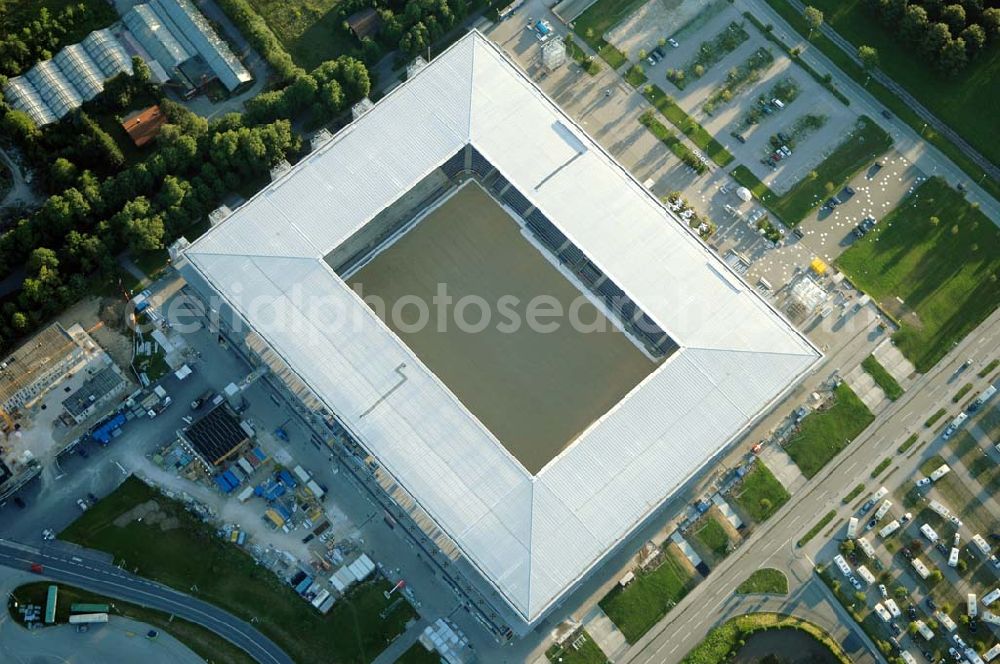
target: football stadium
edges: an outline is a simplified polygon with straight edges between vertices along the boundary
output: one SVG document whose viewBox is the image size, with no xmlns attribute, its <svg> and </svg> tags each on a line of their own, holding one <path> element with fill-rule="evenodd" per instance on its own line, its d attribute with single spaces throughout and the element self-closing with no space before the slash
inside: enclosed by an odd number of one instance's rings
<svg viewBox="0 0 1000 664">
<path fill-rule="evenodd" d="M 816 366 L 821 353 L 560 110 L 495 44 L 473 31 L 420 70 L 185 249 L 177 264 L 188 283 L 247 349 L 273 369 L 294 397 L 376 473 L 388 494 L 413 517 L 413 524 L 497 594 L 527 626 L 536 623 L 670 499 Z"/>
</svg>

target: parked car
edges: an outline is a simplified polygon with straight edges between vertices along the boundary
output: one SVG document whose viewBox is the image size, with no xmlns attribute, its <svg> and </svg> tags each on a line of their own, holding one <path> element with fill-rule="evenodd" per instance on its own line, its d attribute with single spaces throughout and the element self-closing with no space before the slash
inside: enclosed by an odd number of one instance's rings
<svg viewBox="0 0 1000 664">
<path fill-rule="evenodd" d="M 929 477 L 925 477 L 921 479 L 920 479 L 916 482 L 916 486 L 918 487 L 922 487 L 927 486 L 931 484 L 931 480 Z"/>
<path fill-rule="evenodd" d="M 882 116 L 887 119 L 891 119 L 892 115 L 888 110 L 884 109 L 881 112 Z"/>
<path fill-rule="evenodd" d="M 912 519 L 912 514 L 913 513 L 907 512 L 900 518 L 900 522 L 901 524 L 905 524 L 908 522 Z"/>
<path fill-rule="evenodd" d="M 657 57 L 654 53 L 650 53 L 647 57 L 647 62 L 648 62 L 650 66 L 655 66 L 657 63 L 659 59 Z"/>
<path fill-rule="evenodd" d="M 878 587 L 880 593 L 883 599 L 887 599 L 889 595 L 886 587 L 884 584 L 880 584 Z"/>
<path fill-rule="evenodd" d="M 661 47 L 659 46 L 658 46 L 654 48 L 652 52 L 660 59 L 664 58 L 665 54 Z"/>
<path fill-rule="evenodd" d="M 852 232 L 857 238 L 862 238 L 877 225 L 877 221 L 874 217 L 866 216 L 862 221 L 862 222 L 855 227 Z"/>
<path fill-rule="evenodd" d="M 667 41 L 673 48 L 677 48 L 679 47 L 679 43 L 673 38 L 668 38 Z"/>
<path fill-rule="evenodd" d="M 86 449 L 83 445 L 81 445 L 77 447 L 77 454 L 83 458 L 88 458 L 89 454 Z"/>
<path fill-rule="evenodd" d="M 917 612 L 915 608 L 911 606 L 907 609 L 907 614 L 910 620 L 913 621 L 917 619 Z"/>
<path fill-rule="evenodd" d="M 47 528 L 42 531 L 42 536 L 43 540 L 49 541 L 55 539 L 55 532 L 51 529 Z"/>
<path fill-rule="evenodd" d="M 82 511 L 86 511 L 89 507 L 87 503 L 82 499 L 77 499 L 76 503 Z"/>
<path fill-rule="evenodd" d="M 927 597 L 925 601 L 926 604 L 929 609 L 933 611 L 937 609 L 937 605 L 936 604 L 931 597 Z"/>
</svg>

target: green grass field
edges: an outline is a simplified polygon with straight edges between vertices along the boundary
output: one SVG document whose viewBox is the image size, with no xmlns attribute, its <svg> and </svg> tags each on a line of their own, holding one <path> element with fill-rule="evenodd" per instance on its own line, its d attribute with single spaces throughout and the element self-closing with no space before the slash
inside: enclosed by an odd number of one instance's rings
<svg viewBox="0 0 1000 664">
<path fill-rule="evenodd" d="M 822 10 L 826 21 L 841 35 L 856 45 L 869 45 L 877 48 L 881 69 L 905 88 L 936 116 L 948 124 L 980 152 L 994 163 L 1000 164 L 1000 142 L 996 141 L 997 123 L 995 114 L 982 112 L 984 108 L 1000 108 L 1000 86 L 995 84 L 1000 77 L 1000 50 L 995 43 L 990 45 L 958 76 L 952 77 L 941 74 L 925 63 L 924 58 L 910 47 L 906 46 L 898 33 L 886 28 L 864 5 L 863 0 L 810 0 L 810 4 Z"/>
<path fill-rule="evenodd" d="M 719 558 L 724 558 L 727 554 L 730 539 L 726 531 L 716 518 L 710 514 L 704 524 L 699 530 L 695 532 L 695 538 Z"/>
<path fill-rule="evenodd" d="M 904 392 L 902 388 L 889 372 L 883 367 L 873 355 L 869 355 L 866 359 L 862 361 L 862 368 L 872 377 L 875 382 L 883 391 L 888 399 L 893 401 L 897 400 Z"/>
<path fill-rule="evenodd" d="M 396 660 L 395 664 L 440 664 L 441 658 L 437 653 L 428 651 L 419 643 L 415 643 Z"/>
<path fill-rule="evenodd" d="M 762 196 L 761 201 L 789 226 L 797 224 L 808 215 L 810 211 L 843 187 L 851 177 L 867 166 L 892 146 L 892 139 L 879 125 L 866 116 L 861 116 L 856 127 L 832 153 L 809 174 L 780 196 L 768 191 L 764 196 L 770 195 L 770 200 Z"/>
<path fill-rule="evenodd" d="M 70 586 L 58 584 L 59 590 L 56 623 L 68 623 L 72 603 L 89 603 L 112 604 L 110 619 L 120 615 L 142 622 L 172 635 L 205 660 L 221 664 L 252 664 L 256 661 L 243 651 L 204 627 L 172 616 L 168 614 L 112 599 Z M 10 595 L 22 605 L 28 603 L 44 605 L 50 582 L 37 582 L 19 586 Z M 11 618 L 19 623 L 22 616 L 9 604 Z"/>
<path fill-rule="evenodd" d="M 550 662 L 562 664 L 605 664 L 609 660 L 600 648 L 593 640 L 589 634 L 584 630 L 577 636 L 569 640 L 561 646 L 554 645 L 546 651 L 546 657 Z"/>
<path fill-rule="evenodd" d="M 759 593 L 788 594 L 788 581 L 786 576 L 782 571 L 772 568 L 763 568 L 755 571 L 742 583 L 734 590 L 738 594 L 755 594 Z"/>
<path fill-rule="evenodd" d="M 339 0 L 249 0 L 249 2 L 265 21 L 298 65 L 310 71 L 323 62 L 358 49 L 359 42 L 342 27 L 343 20 L 336 10 Z"/>
<path fill-rule="evenodd" d="M 665 556 L 662 565 L 652 572 L 638 573 L 636 579 L 624 589 L 617 587 L 601 600 L 600 606 L 608 616 L 622 632 L 628 643 L 634 643 L 663 617 L 675 603 L 684 597 L 692 585 L 693 579 L 669 552 Z"/>
<path fill-rule="evenodd" d="M 736 503 L 741 507 L 757 522 L 763 522 L 789 500 L 790 495 L 765 464 L 759 458 L 754 465 L 753 469 L 744 477 L 742 486 L 735 495 Z"/>
<path fill-rule="evenodd" d="M 246 620 L 257 618 L 256 627 L 280 646 L 296 661 L 368 662 L 381 652 L 415 614 L 407 602 L 397 605 L 384 619 L 379 615 L 390 603 L 381 594 L 391 586 L 382 580 L 361 583 L 346 597 L 337 602 L 327 615 L 321 615 L 269 570 L 260 566 L 247 554 L 217 537 L 212 527 L 201 522 L 183 508 L 182 504 L 168 499 L 134 477 L 128 479 L 114 492 L 91 508 L 59 535 L 60 539 L 112 553 L 117 562 L 124 561 L 139 574 L 186 592 L 195 584 L 198 589 L 194 595 Z M 122 527 L 114 525 L 115 519 L 135 506 L 154 499 L 163 513 L 178 520 L 179 527 L 164 531 L 146 521 L 132 521 Z"/>
<path fill-rule="evenodd" d="M 894 210 L 882 219 L 874 231 L 855 243 L 837 259 L 836 263 L 856 285 L 876 299 L 902 323 L 892 339 L 919 372 L 925 373 L 960 340 L 994 311 L 1000 302 L 1000 289 L 996 281 L 1000 271 L 1000 230 L 980 211 L 972 206 L 942 179 L 932 178 L 923 183 Z"/>
<path fill-rule="evenodd" d="M 648 0 L 598 0 L 573 21 L 573 28 L 575 32 L 585 39 L 587 43 L 615 68 L 624 63 L 626 56 L 621 54 L 621 61 L 616 64 L 600 51 L 608 47 L 616 53 L 620 54 L 614 47 L 604 41 L 603 35 L 618 23 L 644 4 Z M 613 61 L 618 59 L 612 54 Z"/>
<path fill-rule="evenodd" d="M 808 415 L 802 422 L 799 430 L 785 447 L 785 450 L 796 463 L 807 478 L 811 478 L 837 454 L 843 450 L 875 417 L 845 383 L 841 383 L 835 390 L 836 402 L 831 408 Z"/>
</svg>

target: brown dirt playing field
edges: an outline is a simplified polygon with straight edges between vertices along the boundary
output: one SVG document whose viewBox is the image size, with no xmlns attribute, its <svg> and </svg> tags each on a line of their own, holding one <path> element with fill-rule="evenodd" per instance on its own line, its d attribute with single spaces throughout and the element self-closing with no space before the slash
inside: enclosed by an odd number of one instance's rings
<svg viewBox="0 0 1000 664">
<path fill-rule="evenodd" d="M 416 330 L 416 306 L 402 308 L 402 322 L 384 314 L 387 324 L 530 473 L 536 473 L 593 422 L 606 413 L 657 366 L 617 329 L 521 233 L 517 222 L 477 185 L 469 183 L 348 280 L 363 296 L 380 296 L 391 313 L 393 303 L 409 295 L 429 304 L 442 283 L 454 299 L 443 327 L 437 324 L 439 310 L 431 307 L 429 323 Z M 571 305 L 580 307 L 577 318 L 591 329 L 575 330 L 568 316 L 539 318 L 543 323 L 558 322 L 555 331 L 538 331 L 527 324 L 528 301 L 543 295 L 569 312 Z M 492 319 L 481 331 L 461 330 L 455 322 L 457 305 L 464 296 L 479 296 L 491 307 Z M 510 297 L 518 298 L 512 308 L 523 323 L 514 327 L 500 304 Z M 481 319 L 480 307 L 470 306 L 464 309 L 464 320 L 473 324 Z"/>
</svg>

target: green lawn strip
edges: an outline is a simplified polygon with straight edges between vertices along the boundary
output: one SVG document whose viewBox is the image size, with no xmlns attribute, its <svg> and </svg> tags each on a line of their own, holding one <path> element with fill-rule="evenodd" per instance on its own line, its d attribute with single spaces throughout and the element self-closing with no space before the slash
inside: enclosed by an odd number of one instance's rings
<svg viewBox="0 0 1000 664">
<path fill-rule="evenodd" d="M 727 555 L 728 548 L 730 541 L 728 534 L 722 526 L 714 516 L 710 515 L 705 520 L 704 524 L 699 530 L 695 532 L 695 538 L 721 559 Z"/>
<path fill-rule="evenodd" d="M 693 579 L 688 573 L 674 558 L 672 552 L 668 550 L 661 565 L 651 572 L 637 571 L 635 579 L 625 588 L 616 587 L 601 600 L 600 605 L 602 609 L 621 631 L 628 643 L 634 643 L 651 628 L 681 599 L 687 594 L 693 584 Z"/>
<path fill-rule="evenodd" d="M 170 634 L 208 662 L 219 664 L 252 664 L 256 661 L 241 649 L 202 626 L 161 612 L 103 596 L 63 584 L 56 584 L 59 588 L 56 623 L 63 624 L 68 622 L 71 604 L 78 603 L 108 604 L 112 606 L 109 616 L 112 621 L 118 616 L 123 616 L 146 624 Z M 21 606 L 28 603 L 45 606 L 49 582 L 36 582 L 19 586 L 10 594 Z M 23 616 L 9 603 L 10 616 L 19 623 Z"/>
<path fill-rule="evenodd" d="M 850 664 L 850 660 L 835 640 L 826 633 L 821 627 L 797 617 L 771 613 L 753 613 L 738 616 L 712 629 L 701 642 L 684 657 L 681 664 L 720 664 L 733 660 L 733 654 L 742 648 L 752 634 L 767 630 L 776 629 L 782 630 L 793 629 L 800 630 L 808 634 L 827 649 L 834 660 L 843 664 Z"/>
<path fill-rule="evenodd" d="M 770 41 L 782 49 L 790 59 L 804 69 L 814 80 L 825 88 L 839 101 L 845 105 L 850 105 L 850 99 L 840 91 L 832 81 L 832 77 L 828 75 L 822 75 L 804 60 L 787 45 L 773 34 L 771 26 L 765 25 L 749 12 L 744 12 L 743 15 Z"/>
<path fill-rule="evenodd" d="M 639 121 L 644 126 L 658 139 L 667 146 L 669 150 L 687 165 L 701 174 L 707 168 L 696 155 L 673 132 L 657 119 L 656 115 L 652 110 L 647 110 L 640 116 Z"/>
<path fill-rule="evenodd" d="M 790 499 L 790 495 L 765 464 L 759 458 L 752 468 L 742 481 L 742 485 L 734 496 L 736 504 L 744 509 L 756 522 L 763 522 L 768 518 Z"/>
<path fill-rule="evenodd" d="M 874 80 L 869 80 L 868 74 L 834 43 L 821 34 L 814 34 L 809 42 L 817 48 L 842 71 L 861 85 L 865 86 L 868 92 L 914 130 L 921 134 L 922 138 L 936 147 L 949 159 L 991 195 L 1000 201 L 1000 182 L 984 177 L 982 170 L 973 162 L 951 141 L 925 125 L 925 121 L 890 90 Z M 765 0 L 787 22 L 805 38 L 811 31 L 800 13 L 789 5 L 786 0 Z M 890 51 L 904 54 L 914 74 L 921 76 L 928 70 L 927 66 L 914 66 L 913 57 L 907 49 L 893 47 Z M 921 101 L 944 122 L 950 121 L 940 113 L 940 108 L 929 106 L 926 98 Z M 880 61 L 884 56 L 883 51 L 879 50 Z M 951 125 L 953 129 L 960 130 L 961 126 Z M 898 80 L 896 73 L 890 73 L 892 77 Z M 983 137 L 993 135 L 988 131 Z M 994 49 L 995 53 L 1000 54 L 1000 50 Z"/>
<path fill-rule="evenodd" d="M 641 87 L 647 80 L 647 76 L 644 70 L 638 63 L 629 68 L 625 76 L 626 81 L 635 88 Z"/>
<path fill-rule="evenodd" d="M 872 479 L 876 478 L 890 465 L 892 461 L 892 457 L 886 457 L 871 471 L 870 476 Z"/>
<path fill-rule="evenodd" d="M 778 569 L 770 568 L 763 568 L 755 571 L 742 583 L 734 590 L 738 594 L 757 594 L 761 593 L 778 594 L 788 594 L 788 581 L 786 575 Z"/>
<path fill-rule="evenodd" d="M 973 383 L 967 383 L 961 387 L 952 398 L 952 403 L 959 403 L 965 395 L 969 393 L 973 388 Z"/>
<path fill-rule="evenodd" d="M 895 379 L 878 361 L 873 355 L 869 355 L 861 364 L 864 371 L 868 373 L 891 401 L 895 401 L 902 395 L 904 391 Z"/>
<path fill-rule="evenodd" d="M 564 664 L 604 664 L 609 661 L 607 657 L 585 630 L 568 640 L 562 645 L 554 645 L 546 651 L 546 657 L 550 662 Z"/>
<path fill-rule="evenodd" d="M 985 378 L 1000 365 L 1000 359 L 993 359 L 990 363 L 983 368 L 977 375 L 981 378 Z"/>
<path fill-rule="evenodd" d="M 991 440 L 1000 440 L 1000 404 L 985 412 L 981 417 L 978 423 L 981 428 Z"/>
<path fill-rule="evenodd" d="M 918 439 L 918 434 L 911 434 L 897 449 L 897 453 L 904 453 L 909 450 L 912 446 Z"/>
<path fill-rule="evenodd" d="M 415 643 L 396 660 L 395 664 L 440 664 L 441 660 L 440 656 L 435 652 L 427 651 L 419 642 Z"/>
<path fill-rule="evenodd" d="M 804 418 L 797 433 L 793 435 L 784 449 L 796 463 L 807 478 L 811 478 L 828 462 L 843 449 L 873 420 L 874 416 L 855 394 L 846 383 L 842 383 L 834 390 L 835 402 L 830 408 L 810 414 Z"/>
<path fill-rule="evenodd" d="M 335 604 L 328 614 L 322 616 L 275 575 L 238 548 L 220 539 L 211 526 L 197 519 L 178 502 L 167 498 L 138 479 L 130 477 L 117 490 L 85 512 L 60 535 L 61 539 L 112 553 L 117 562 L 124 561 L 130 569 L 138 568 L 138 574 L 186 592 L 195 587 L 194 595 L 245 620 L 255 619 L 257 628 L 276 642 L 294 661 L 332 661 L 353 662 L 370 661 L 394 638 L 404 630 L 405 624 L 416 615 L 406 602 L 396 605 L 383 619 L 379 614 L 394 602 L 382 595 L 391 586 L 383 580 L 365 581 Z M 113 524 L 116 518 L 133 507 L 154 500 L 164 516 L 177 518 L 179 527 L 164 531 L 147 520 L 141 522 L 131 521 L 122 528 Z"/>
<path fill-rule="evenodd" d="M 825 526 L 831 522 L 836 515 L 835 511 L 831 510 L 804 535 L 798 540 L 797 545 L 798 547 L 802 547 L 822 531 Z"/>
<path fill-rule="evenodd" d="M 838 191 L 858 172 L 869 165 L 892 146 L 892 139 L 882 128 L 869 117 L 862 115 L 845 139 L 811 172 L 769 205 L 787 224 L 798 224 L 813 209 L 832 194 Z"/>
<path fill-rule="evenodd" d="M 1000 304 L 1000 290 L 994 280 L 1000 273 L 1000 231 L 986 216 L 940 178 L 932 177 L 924 182 L 880 222 L 875 230 L 856 242 L 836 260 L 836 264 L 845 272 L 854 284 L 874 298 L 900 323 L 900 329 L 892 336 L 896 345 L 920 373 L 925 373 L 961 339 L 991 314 Z"/>
<path fill-rule="evenodd" d="M 616 25 L 627 17 L 644 4 L 646 0 L 598 0 L 573 21 L 573 30 L 579 35 L 604 59 L 615 69 L 619 67 L 627 61 L 626 56 L 604 40 L 604 35 Z"/>
<path fill-rule="evenodd" d="M 863 483 L 855 486 L 842 500 L 842 504 L 848 504 L 864 491 L 865 486 Z"/>
<path fill-rule="evenodd" d="M 932 426 L 946 414 L 946 409 L 941 408 L 925 420 L 924 426 L 928 428 L 932 427 Z"/>
<path fill-rule="evenodd" d="M 733 157 L 723 145 L 717 141 L 699 124 L 695 121 L 682 109 L 660 88 L 653 84 L 648 84 L 643 87 L 643 94 L 662 114 L 697 146 L 703 150 L 707 156 L 720 166 L 725 166 L 733 161 Z"/>
</svg>

